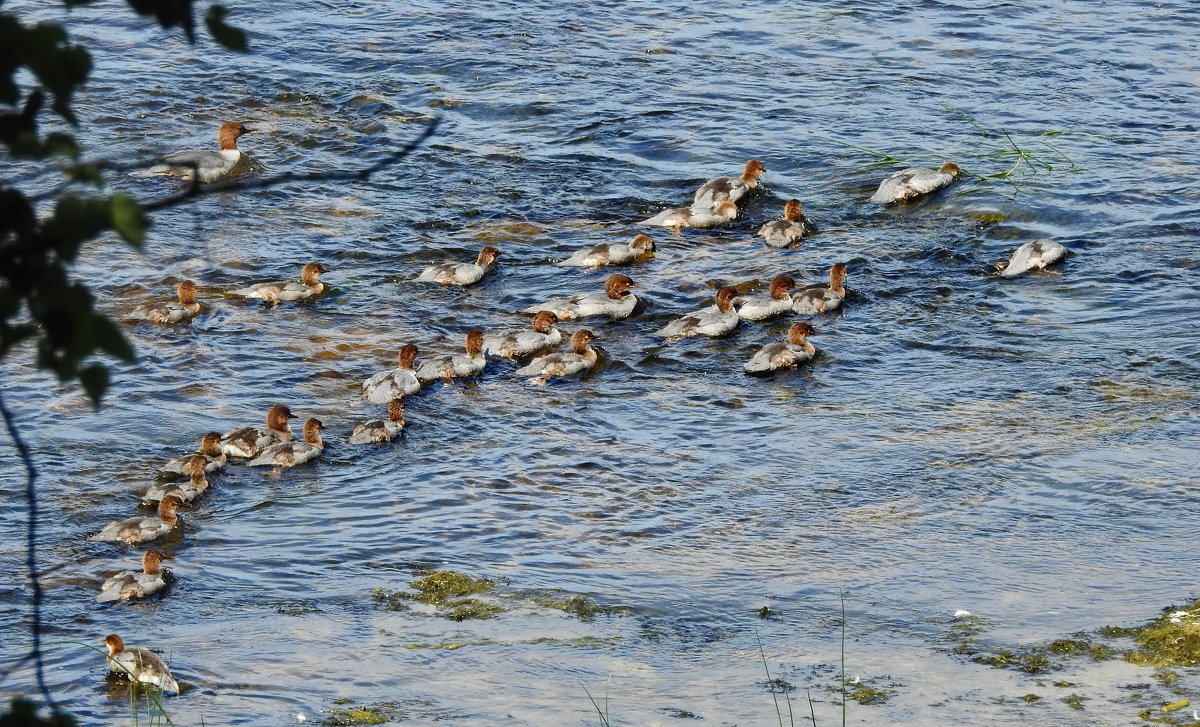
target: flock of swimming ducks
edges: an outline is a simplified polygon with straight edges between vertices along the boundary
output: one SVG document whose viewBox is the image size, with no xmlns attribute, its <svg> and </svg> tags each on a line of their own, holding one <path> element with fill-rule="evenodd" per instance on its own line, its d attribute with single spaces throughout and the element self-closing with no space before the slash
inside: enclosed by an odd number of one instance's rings
<svg viewBox="0 0 1200 727">
<path fill-rule="evenodd" d="M 520 311 L 533 317 L 529 328 L 485 335 L 479 328 L 466 333 L 465 353 L 431 358 L 417 364 L 418 347 L 409 343 L 398 351 L 396 367 L 379 372 L 362 382 L 362 396 L 371 403 L 387 405 L 387 417 L 360 424 L 348 437 L 351 445 L 392 441 L 404 430 L 404 399 L 430 383 L 480 375 L 492 355 L 525 364 L 515 372 L 537 384 L 584 373 L 597 366 L 593 332 L 582 328 L 569 336 L 570 351 L 554 351 L 565 339 L 556 322 L 593 317 L 628 318 L 638 305 L 633 279 L 623 274 L 612 274 L 601 292 L 554 298 Z M 187 478 L 186 483 L 168 482 L 147 489 L 142 503 L 158 507 L 155 517 L 136 516 L 108 524 L 91 539 L 135 545 L 149 543 L 169 534 L 178 524 L 177 510 L 209 489 L 207 476 L 223 469 L 232 457 L 252 466 L 290 468 L 321 456 L 323 423 L 313 417 L 303 424 L 303 440 L 295 440 L 288 421 L 296 416 L 283 404 L 268 409 L 265 428 L 251 426 L 203 435 L 198 453 L 170 460 L 160 470 L 160 479 Z M 795 280 L 783 274 L 772 280 L 765 295 L 746 297 L 730 286 L 717 289 L 714 304 L 677 318 L 655 333 L 669 343 L 696 336 L 724 336 L 744 321 L 758 321 L 790 313 L 809 316 L 833 312 L 845 301 L 846 264 L 838 261 L 830 270 L 828 286 L 796 290 Z M 740 176 L 715 178 L 697 189 L 689 206 L 664 210 L 641 224 L 675 228 L 713 228 L 734 222 L 759 185 L 758 178 L 767 170 L 759 160 L 749 160 Z M 169 155 L 146 173 L 165 174 L 208 182 L 230 173 L 241 159 L 236 139 L 253 130 L 240 123 L 225 123 L 217 134 L 221 151 L 189 150 Z M 145 648 L 127 646 L 116 634 L 106 637 L 109 670 L 163 691 L 178 693 L 179 687 L 161 658 Z M 801 365 L 818 354 L 808 337 L 819 333 L 806 321 L 790 326 L 785 339 L 765 345 L 743 365 L 747 374 L 764 374 Z M 961 170 L 949 162 L 938 169 L 909 168 L 884 179 L 870 201 L 887 205 L 919 198 L 951 185 Z M 166 588 L 161 552 L 151 548 L 144 553 L 142 571 L 124 571 L 105 580 L 96 601 L 109 602 L 145 598 Z M 317 299 L 326 289 L 319 276 L 329 270 L 316 262 L 303 265 L 299 281 L 264 282 L 233 291 L 233 296 L 264 301 L 268 305 Z M 655 254 L 655 242 L 641 233 L 627 243 L 603 243 L 571 254 L 559 266 L 591 268 L 634 264 Z M 415 281 L 467 287 L 482 280 L 501 252 L 487 245 L 473 262 L 449 262 L 424 268 Z M 758 234 L 773 248 L 795 247 L 817 230 L 797 199 L 787 201 L 781 218 L 763 225 Z M 182 281 L 177 288 L 178 301 L 141 306 L 125 318 L 162 324 L 187 323 L 202 310 L 193 281 Z M 1043 268 L 1065 257 L 1066 248 L 1048 239 L 1024 243 L 1001 269 L 1005 277 Z"/>
</svg>

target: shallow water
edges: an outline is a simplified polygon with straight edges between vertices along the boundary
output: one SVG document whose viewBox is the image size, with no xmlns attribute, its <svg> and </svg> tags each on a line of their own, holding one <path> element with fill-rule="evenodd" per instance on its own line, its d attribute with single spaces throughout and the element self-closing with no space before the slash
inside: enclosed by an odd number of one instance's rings
<svg viewBox="0 0 1200 727">
<path fill-rule="evenodd" d="M 77 100 L 85 149 L 129 161 L 180 147 L 207 146 L 219 121 L 244 120 L 259 131 L 241 140 L 254 176 L 360 167 L 420 133 L 422 119 L 442 119 L 434 140 L 371 181 L 217 194 L 157 215 L 142 255 L 112 241 L 92 246 L 78 268 L 110 315 L 170 295 L 177 279 L 194 278 L 211 310 L 187 328 L 130 327 L 141 361 L 118 369 L 105 409 L 93 414 L 79 393 L 11 358 L 3 367 L 4 393 L 40 463 L 51 687 L 85 723 L 129 721 L 123 692 L 102 685 L 102 659 L 86 647 L 111 632 L 165 650 L 186 693 L 166 703 L 176 724 L 279 724 L 318 719 L 335 705 L 395 703 L 394 718 L 479 724 L 580 724 L 598 721 L 584 686 L 623 724 L 675 723 L 680 709 L 724 725 L 775 721 L 758 646 L 775 676 L 812 691 L 819 724 L 836 721 L 841 599 L 846 597 L 846 672 L 895 693 L 881 706 L 850 705 L 848 722 L 1128 724 L 1143 707 L 1118 685 L 1148 681 L 1150 671 L 1117 661 L 1078 666 L 1068 690 L 950 653 L 952 613 L 965 608 L 985 621 L 984 643 L 1012 648 L 1107 625 L 1140 623 L 1195 592 L 1199 272 L 1197 260 L 1196 6 L 1186 2 L 1049 3 L 808 3 L 801 10 L 763 2 L 715 13 L 698 3 L 595 5 L 281 2 L 234 13 L 256 50 L 246 57 L 182 43 L 109 1 L 68 15 L 71 34 L 95 50 L 93 82 Z M 344 444 L 352 425 L 382 412 L 357 398 L 357 384 L 412 340 L 425 352 L 458 350 L 466 329 L 524 326 L 514 311 L 550 296 L 599 288 L 605 276 L 552 266 L 578 247 L 630 238 L 641 218 L 683 202 L 704 178 L 737 172 L 749 157 L 764 160 L 766 196 L 727 230 L 655 233 L 657 257 L 626 270 L 644 288 L 645 310 L 625 322 L 588 322 L 603 350 L 604 369 L 584 380 L 530 387 L 497 362 L 475 383 L 433 387 L 410 400 L 404 441 L 366 450 Z M 108 520 L 131 515 L 158 462 L 190 450 L 203 432 L 256 423 L 274 402 L 323 420 L 330 445 L 322 462 L 275 477 L 237 466 L 218 479 L 169 546 L 176 583 L 164 599 L 104 609 L 91 601 L 103 574 L 133 565 L 140 553 L 85 540 Z M 846 310 L 814 320 L 822 356 L 797 373 L 750 381 L 740 365 L 791 321 L 742 326 L 731 338 L 664 345 L 651 334 L 674 316 L 707 304 L 716 286 L 788 275 L 816 285 L 836 260 L 850 263 Z M 422 568 L 450 569 L 498 581 L 495 600 L 510 610 L 490 620 L 455 623 L 420 604 L 396 613 L 372 604 L 372 589 L 403 590 Z M 899 210 L 865 202 L 889 167 L 866 148 L 928 166 L 951 160 L 981 176 L 1008 170 L 1019 147 L 1049 164 L 1020 164 L 1009 180 L 965 178 L 945 193 Z M 4 444 L 5 584 L 0 625 L 7 634 L 26 626 L 19 466 Z M 309 260 L 325 261 L 332 292 L 316 304 L 261 308 L 222 295 L 254 281 L 292 277 Z M 503 250 L 498 270 L 469 290 L 433 289 L 410 281 L 425 263 L 471 258 L 486 243 Z M 1074 251 L 1056 270 L 1008 281 L 990 272 L 1022 241 L 1049 236 Z M 823 231 L 795 250 L 771 251 L 752 235 L 796 196 Z M 539 603 L 549 595 L 580 594 L 620 612 L 584 621 Z M 178 189 L 170 180 L 115 179 L 112 187 L 150 200 Z M 31 674 L 18 671 L 0 690 L 30 691 Z M 1059 701 L 1073 690 L 1089 698 L 1080 712 Z M 58 19 L 56 4 L 30 13 Z"/>
</svg>

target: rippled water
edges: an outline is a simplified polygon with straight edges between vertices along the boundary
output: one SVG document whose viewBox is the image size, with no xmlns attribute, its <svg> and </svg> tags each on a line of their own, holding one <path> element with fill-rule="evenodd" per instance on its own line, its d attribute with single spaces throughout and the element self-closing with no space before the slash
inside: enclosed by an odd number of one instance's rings
<svg viewBox="0 0 1200 727">
<path fill-rule="evenodd" d="M 158 215 L 143 255 L 110 241 L 92 247 L 78 269 L 112 316 L 194 278 L 211 310 L 188 328 L 131 327 L 141 361 L 121 369 L 102 412 L 14 357 L 4 365 L 4 392 L 41 464 L 51 687 L 86 723 L 129 721 L 122 691 L 101 685 L 102 659 L 84 647 L 111 632 L 164 649 L 186 691 L 167 705 L 176 724 L 279 724 L 318 719 L 338 701 L 395 704 L 397 719 L 484 724 L 595 724 L 585 685 L 619 724 L 675 723 L 682 709 L 718 724 L 773 722 L 758 640 L 775 675 L 812 692 L 819 724 L 835 722 L 841 601 L 846 596 L 846 672 L 895 693 L 881 706 L 850 705 L 849 722 L 1128 724 L 1141 708 L 1115 685 L 1147 681 L 1149 671 L 1114 661 L 1084 669 L 1062 690 L 949 653 L 948 625 L 957 608 L 984 617 L 986 642 L 1011 647 L 1146 618 L 1196 592 L 1198 220 L 1196 6 L 1187 2 L 1033 3 L 761 3 L 715 10 L 699 3 L 652 4 L 281 2 L 236 9 L 256 51 L 245 57 L 185 44 L 109 1 L 70 13 L 70 32 L 96 51 L 93 81 L 77 101 L 88 151 L 127 160 L 210 142 L 219 121 L 244 120 L 260 131 L 241 140 L 255 176 L 361 167 L 420 132 L 422 119 L 442 118 L 434 140 L 371 181 L 218 194 Z M 605 366 L 589 379 L 533 388 L 497 362 L 475 383 L 433 387 L 410 400 L 404 441 L 368 450 L 344 444 L 350 427 L 380 411 L 359 401 L 356 385 L 412 340 L 425 351 L 457 350 L 466 329 L 525 325 L 513 311 L 553 295 L 597 289 L 605 277 L 551 266 L 577 248 L 634 235 L 637 220 L 684 201 L 704 178 L 737 172 L 751 156 L 765 161 L 767 197 L 727 230 L 654 234 L 658 256 L 627 271 L 645 288 L 646 310 L 626 322 L 593 323 Z M 107 520 L 129 516 L 159 461 L 189 450 L 203 432 L 259 422 L 271 403 L 324 420 L 330 445 L 321 463 L 276 477 L 234 466 L 185 517 L 185 532 L 168 546 L 177 583 L 162 600 L 110 609 L 91 602 L 102 573 L 133 565 L 139 553 L 85 540 Z M 815 285 L 839 259 L 850 264 L 845 312 L 815 320 L 822 356 L 798 373 L 750 381 L 740 364 L 791 321 L 743 326 L 730 338 L 666 346 L 650 334 L 673 316 L 706 304 L 716 286 L 788 275 Z M 372 589 L 405 589 L 422 567 L 492 578 L 507 612 L 487 621 L 450 622 L 422 605 L 392 613 L 371 604 Z M 1022 148 L 1053 167 L 1020 165 L 1009 181 L 967 178 L 940 196 L 900 210 L 865 202 L 889 168 L 867 148 L 921 165 L 951 160 L 981 176 L 1008 170 Z M 3 626 L 12 635 L 28 623 L 22 564 L 20 470 L 4 444 Z M 311 259 L 326 262 L 333 292 L 317 303 L 267 309 L 222 296 L 250 282 L 290 277 Z M 503 250 L 498 271 L 470 290 L 433 289 L 410 281 L 425 263 L 471 257 L 485 243 Z M 990 271 L 1022 241 L 1048 235 L 1075 253 L 1053 272 L 1001 280 Z M 752 234 L 795 196 L 823 231 L 794 251 L 769 250 Z M 539 602 L 574 593 L 621 612 L 582 621 Z M 177 190 L 170 180 L 115 179 L 112 187 L 149 199 Z M 0 689 L 30 691 L 32 675 L 18 671 Z M 1080 713 L 1060 703 L 1070 690 L 1090 698 Z M 1047 699 L 1031 706 L 1015 698 L 1033 690 Z M 9 637 L 6 660 L 27 648 Z M 29 11 L 57 19 L 56 4 Z"/>
</svg>

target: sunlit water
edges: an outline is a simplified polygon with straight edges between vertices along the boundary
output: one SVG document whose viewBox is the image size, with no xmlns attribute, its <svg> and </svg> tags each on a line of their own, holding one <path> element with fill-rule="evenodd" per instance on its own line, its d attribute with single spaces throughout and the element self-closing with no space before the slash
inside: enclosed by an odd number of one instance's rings
<svg viewBox="0 0 1200 727">
<path fill-rule="evenodd" d="M 247 121 L 250 177 L 362 167 L 441 118 L 437 136 L 410 157 L 366 182 L 302 184 L 211 196 L 157 215 L 143 254 L 111 241 L 91 247 L 77 269 L 112 316 L 195 279 L 210 310 L 189 327 L 131 326 L 140 363 L 118 368 L 104 409 L 94 414 L 76 387 L 59 387 L 19 354 L 4 365 L 4 393 L 41 465 L 49 679 L 59 699 L 87 723 L 129 722 L 123 691 L 104 686 L 96 645 L 107 632 L 163 649 L 186 691 L 166 704 L 176 724 L 284 724 L 319 719 L 339 701 L 393 705 L 393 718 L 471 724 L 596 724 L 591 693 L 617 724 L 677 723 L 681 709 L 720 725 L 776 722 L 759 646 L 774 676 L 812 692 L 819 725 L 841 719 L 833 687 L 840 664 L 840 593 L 846 601 L 846 673 L 895 692 L 882 706 L 849 705 L 849 723 L 1128 724 L 1141 708 L 1117 685 L 1149 681 L 1149 671 L 1114 661 L 1080 670 L 1064 690 L 951 653 L 950 622 L 959 608 L 985 619 L 983 643 L 1013 648 L 1111 624 L 1135 624 L 1195 592 L 1198 301 L 1197 6 L 1180 2 L 915 3 L 829 2 L 715 8 L 697 3 L 600 5 L 280 2 L 234 9 L 256 51 L 245 57 L 181 41 L 110 1 L 69 14 L 71 34 L 94 50 L 95 72 L 77 103 L 86 150 L 126 161 L 210 143 L 221 120 Z M 630 238 L 638 220 L 685 201 L 704 178 L 737 172 L 750 157 L 765 161 L 767 194 L 731 227 L 714 232 L 656 233 L 658 256 L 626 271 L 644 288 L 645 310 L 626 322 L 588 322 L 604 352 L 604 369 L 587 379 L 534 388 L 497 362 L 475 383 L 433 387 L 410 400 L 404 441 L 369 449 L 345 444 L 351 426 L 382 411 L 359 400 L 356 386 L 410 340 L 426 351 L 459 350 L 464 331 L 526 325 L 513 311 L 554 295 L 598 289 L 606 275 L 553 267 L 576 248 Z M 167 545 L 176 582 L 168 596 L 144 604 L 101 607 L 92 600 L 103 574 L 133 565 L 141 552 L 86 541 L 106 521 L 131 515 L 158 462 L 190 450 L 203 432 L 259 423 L 272 403 L 324 420 L 329 447 L 321 462 L 276 477 L 234 466 L 185 517 L 185 532 Z M 838 260 L 850 263 L 845 312 L 815 319 L 822 356 L 798 373 L 751 381 L 740 368 L 757 347 L 782 336 L 790 320 L 743 326 L 731 338 L 665 345 L 651 334 L 675 315 L 708 304 L 715 286 L 788 275 L 815 285 Z M 421 604 L 393 613 L 371 603 L 372 589 L 405 589 L 421 568 L 450 569 L 498 581 L 494 600 L 510 610 L 489 620 L 454 623 Z M 1046 163 L 1018 164 L 1010 181 L 966 178 L 944 194 L 899 210 L 865 202 L 889 167 L 866 148 L 928 166 L 950 160 L 982 176 L 1008 170 L 1019 147 Z M 23 576 L 21 468 L 4 444 L 3 627 L 8 661 L 24 651 L 29 604 Z M 222 296 L 250 282 L 291 277 L 310 260 L 326 262 L 332 293 L 317 303 L 269 309 Z M 470 290 L 433 289 L 410 281 L 425 263 L 472 258 L 484 243 L 503 250 L 498 271 Z M 1053 236 L 1074 252 L 1056 271 L 1007 280 L 992 271 L 1022 240 Z M 796 196 L 823 231 L 796 250 L 771 251 L 753 234 Z M 586 621 L 539 604 L 572 593 L 621 610 Z M 171 180 L 115 178 L 111 188 L 151 200 L 179 189 Z M 31 691 L 32 673 L 20 670 L 0 690 Z M 1059 701 L 1072 690 L 1090 698 L 1078 712 Z"/>
</svg>

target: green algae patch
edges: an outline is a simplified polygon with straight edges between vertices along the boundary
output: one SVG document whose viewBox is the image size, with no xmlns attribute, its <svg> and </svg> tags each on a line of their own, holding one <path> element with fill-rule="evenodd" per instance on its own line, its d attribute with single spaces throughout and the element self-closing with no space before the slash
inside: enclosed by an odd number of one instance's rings
<svg viewBox="0 0 1200 727">
<path fill-rule="evenodd" d="M 410 586 L 418 592 L 412 599 L 422 602 L 437 605 L 447 604 L 450 600 L 488 592 L 495 586 L 494 582 L 486 579 L 475 579 L 460 572 L 448 571 L 425 571 L 426 575 L 411 582 Z"/>
<path fill-rule="evenodd" d="M 329 717 L 325 720 L 325 724 L 342 726 L 347 725 L 380 724 L 388 722 L 389 718 L 378 711 L 364 707 L 349 709 L 337 709 L 331 710 Z"/>
<path fill-rule="evenodd" d="M 893 691 L 877 689 L 867 686 L 863 686 L 848 694 L 848 698 L 857 702 L 862 705 L 871 705 L 884 703 L 893 693 Z"/>
<path fill-rule="evenodd" d="M 371 599 L 377 606 L 385 610 L 398 611 L 410 610 L 409 602 L 418 602 L 434 606 L 438 614 L 457 622 L 469 620 L 490 618 L 507 610 L 504 606 L 492 601 L 468 597 L 488 593 L 494 588 L 495 583 L 487 579 L 478 579 L 453 571 L 427 571 L 409 584 L 413 591 L 391 591 L 381 588 L 373 589 Z"/>
<path fill-rule="evenodd" d="M 1074 693 L 1064 697 L 1062 701 L 1068 706 L 1073 709 L 1079 710 L 1083 710 L 1083 702 L 1087 700 L 1087 698 Z"/>
<path fill-rule="evenodd" d="M 374 588 L 371 593 L 372 601 L 384 610 L 395 611 L 405 611 L 410 609 L 406 601 L 410 598 L 410 594 L 403 592 L 389 592 L 382 588 Z"/>
<path fill-rule="evenodd" d="M 507 610 L 502 606 L 493 602 L 476 599 L 463 599 L 463 600 L 444 603 L 441 607 L 446 617 L 456 622 L 479 619 L 488 619 Z"/>
<path fill-rule="evenodd" d="M 1027 703 L 1034 703 L 1042 700 L 1042 697 L 1036 694 L 1030 693 L 1020 697 L 1021 700 Z"/>
<path fill-rule="evenodd" d="M 588 597 L 576 594 L 568 594 L 564 595 L 560 593 L 553 596 L 541 596 L 534 599 L 540 607 L 562 611 L 585 622 L 593 621 L 597 615 L 628 615 L 631 611 L 628 607 L 600 605 Z"/>
<path fill-rule="evenodd" d="M 1125 653 L 1123 657 L 1125 661 L 1142 666 L 1169 667 L 1191 667 L 1200 666 L 1200 602 L 1193 601 L 1186 609 L 1171 607 L 1148 625 L 1132 631 L 1132 636 L 1139 648 Z"/>
</svg>

